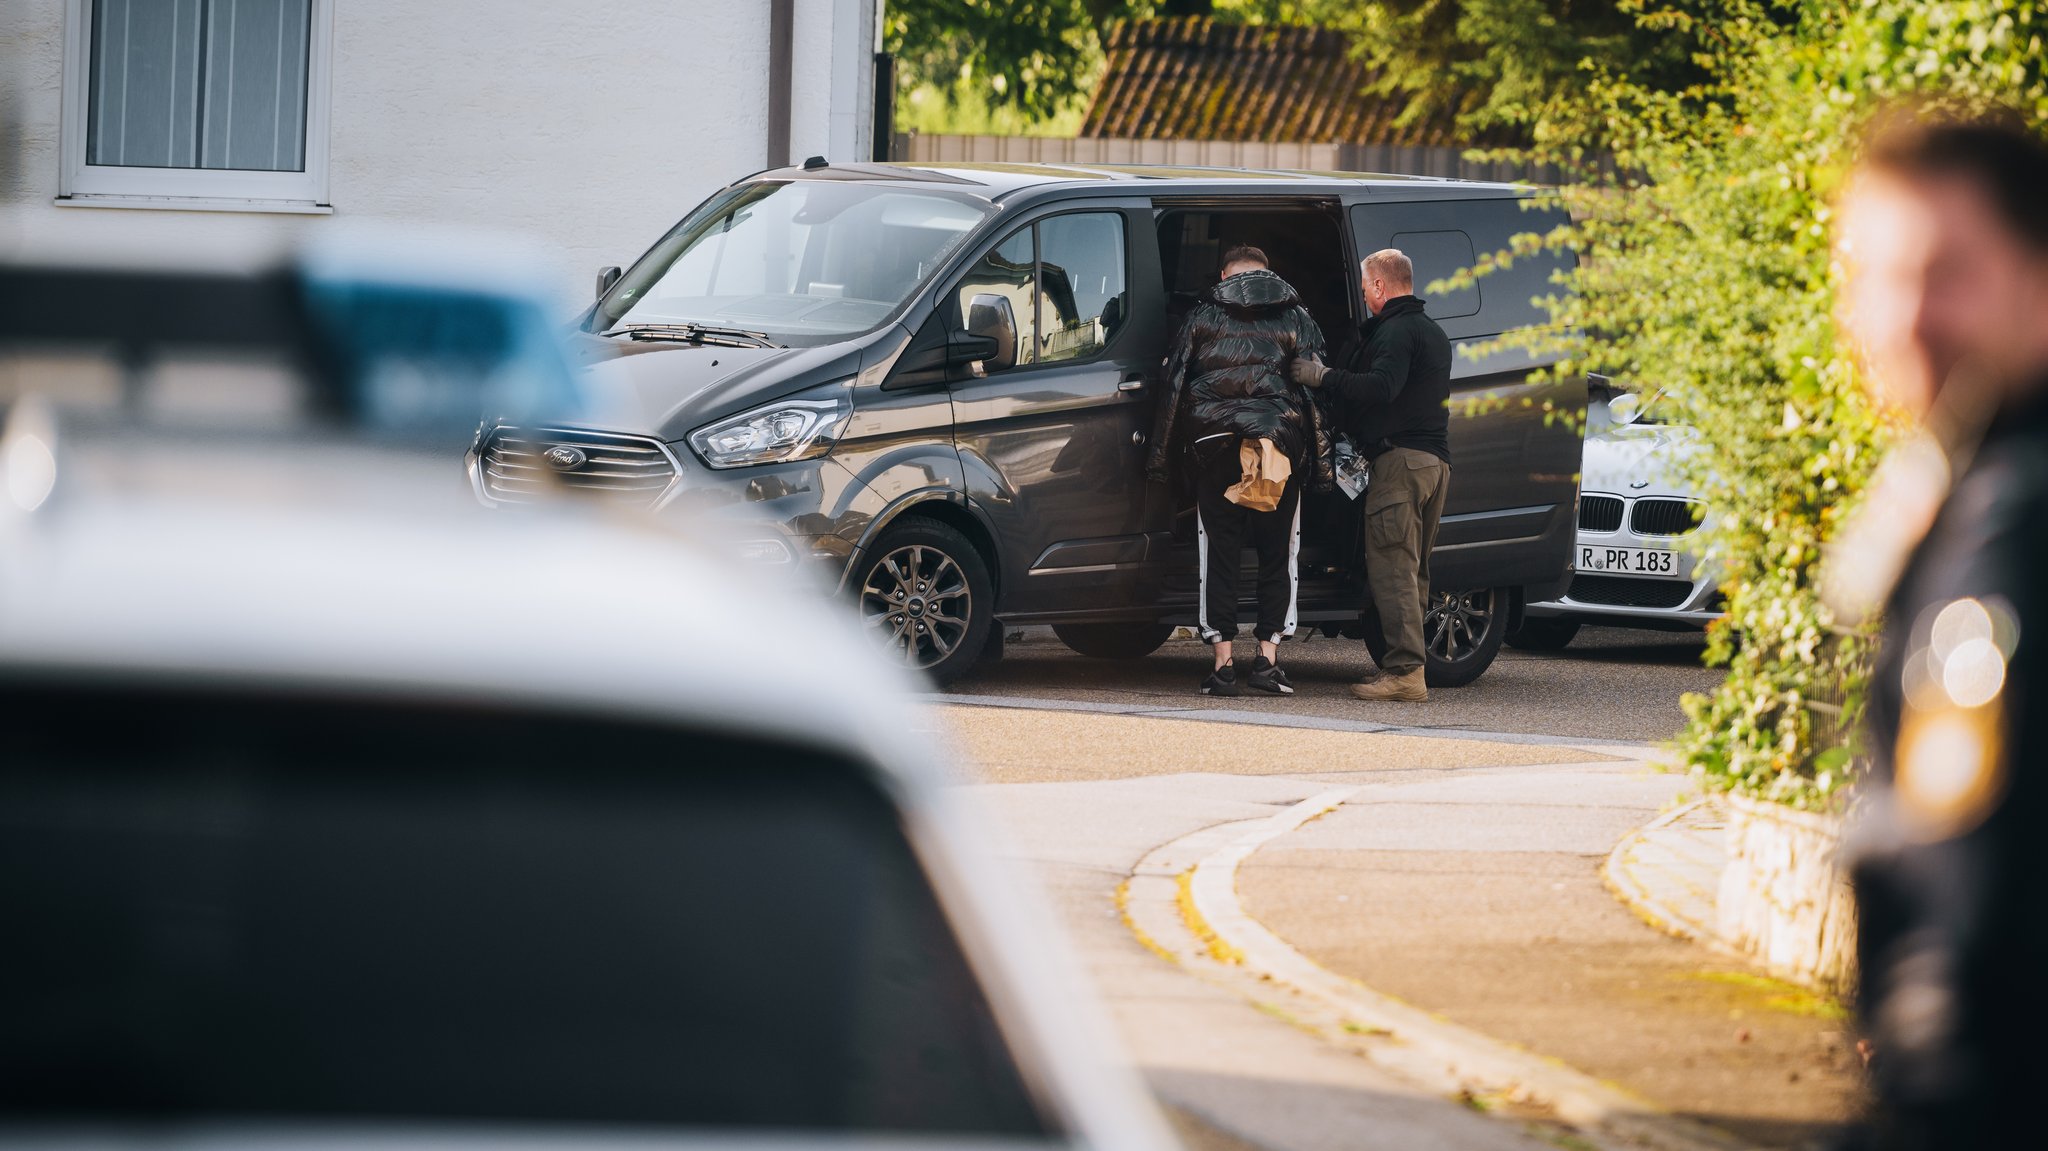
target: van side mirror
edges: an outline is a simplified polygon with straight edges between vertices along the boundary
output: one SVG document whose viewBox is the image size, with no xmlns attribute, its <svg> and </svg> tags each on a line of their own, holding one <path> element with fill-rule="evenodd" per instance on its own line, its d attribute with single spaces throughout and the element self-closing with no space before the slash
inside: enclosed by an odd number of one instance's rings
<svg viewBox="0 0 2048 1151">
<path fill-rule="evenodd" d="M 606 266 L 599 270 L 596 277 L 596 299 L 602 299 L 606 294 L 622 277 L 622 269 L 618 266 Z"/>
<path fill-rule="evenodd" d="M 972 297 L 967 308 L 965 339 L 954 340 L 955 363 L 965 362 L 973 375 L 979 376 L 1013 367 L 1016 363 L 1018 333 L 1013 308 L 1008 298 L 994 293 L 981 293 Z"/>
<path fill-rule="evenodd" d="M 1617 425 L 1627 425 L 1635 423 L 1643 415 L 1643 402 L 1640 396 L 1634 393 L 1622 393 L 1609 400 L 1607 406 L 1610 420 Z"/>
<path fill-rule="evenodd" d="M 966 310 L 965 324 L 959 327 L 950 316 L 934 315 L 919 330 L 897 359 L 881 386 L 885 389 L 937 386 L 968 378 L 977 378 L 1012 367 L 1016 363 L 1018 335 L 1011 301 L 993 292 L 973 295 Z"/>
</svg>

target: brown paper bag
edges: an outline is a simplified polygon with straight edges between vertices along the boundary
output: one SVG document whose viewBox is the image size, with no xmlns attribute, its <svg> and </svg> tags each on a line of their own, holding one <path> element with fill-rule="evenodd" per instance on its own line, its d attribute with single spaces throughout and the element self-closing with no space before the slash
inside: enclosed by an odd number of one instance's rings
<svg viewBox="0 0 2048 1151">
<path fill-rule="evenodd" d="M 1277 508 L 1292 470 L 1291 461 L 1269 440 L 1261 438 L 1240 440 L 1241 480 L 1225 490 L 1225 499 L 1254 511 L 1271 512 Z"/>
</svg>

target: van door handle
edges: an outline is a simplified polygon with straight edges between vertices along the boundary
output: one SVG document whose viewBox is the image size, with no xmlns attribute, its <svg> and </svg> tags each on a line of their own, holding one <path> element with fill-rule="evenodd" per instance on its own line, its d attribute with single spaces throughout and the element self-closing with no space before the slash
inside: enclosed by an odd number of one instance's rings
<svg viewBox="0 0 2048 1151">
<path fill-rule="evenodd" d="M 1142 392 L 1146 386 L 1144 377 L 1140 375 L 1134 375 L 1125 378 L 1117 386 L 1117 390 L 1121 393 L 1135 393 Z"/>
</svg>

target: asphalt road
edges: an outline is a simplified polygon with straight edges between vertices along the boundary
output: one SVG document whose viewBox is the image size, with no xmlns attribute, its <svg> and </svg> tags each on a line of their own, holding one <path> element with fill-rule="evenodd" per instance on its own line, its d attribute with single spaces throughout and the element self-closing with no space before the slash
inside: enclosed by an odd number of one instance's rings
<svg viewBox="0 0 2048 1151">
<path fill-rule="evenodd" d="M 1670 737 L 1684 722 L 1678 699 L 1685 693 L 1710 691 L 1721 675 L 1700 665 L 1705 640 L 1698 634 L 1587 627 L 1563 652 L 1522 652 L 1507 647 L 1481 679 L 1463 688 L 1438 690 L 1423 704 L 1362 703 L 1351 698 L 1345 687 L 1373 665 L 1361 641 L 1317 637 L 1284 643 L 1281 662 L 1299 689 L 1293 697 L 1246 696 L 1220 701 L 1198 695 L 1197 686 L 1211 662 L 1206 646 L 1191 639 L 1175 638 L 1145 660 L 1101 661 L 1073 654 L 1045 628 L 1027 628 L 1007 644 L 1003 660 L 976 670 L 948 687 L 950 696 L 1048 700 L 1163 710 L 1219 707 L 1450 731 L 1507 732 L 1586 739 L 1657 741 Z"/>
</svg>

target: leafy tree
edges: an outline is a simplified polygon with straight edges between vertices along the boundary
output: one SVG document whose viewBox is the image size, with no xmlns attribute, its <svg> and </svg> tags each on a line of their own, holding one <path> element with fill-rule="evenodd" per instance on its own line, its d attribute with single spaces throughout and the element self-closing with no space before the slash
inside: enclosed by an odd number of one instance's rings
<svg viewBox="0 0 2048 1151">
<path fill-rule="evenodd" d="M 1699 543 L 1723 570 L 1728 616 L 1711 630 L 1709 661 L 1729 668 L 1717 691 L 1686 699 L 1688 722 L 1675 747 L 1706 784 L 1800 806 L 1834 807 L 1854 773 L 1850 734 L 1860 713 L 1870 631 L 1833 618 L 1817 592 L 1825 551 L 1890 435 L 1833 324 L 1839 273 L 1830 246 L 1831 199 L 1854 159 L 1863 123 L 1885 102 L 1908 96 L 2018 107 L 2037 124 L 2048 124 L 2048 75 L 2043 75 L 2048 9 L 2032 0 L 1701 0 L 1683 5 L 1638 0 L 1629 5 L 1643 30 L 1672 33 L 1697 44 L 1698 82 L 1674 91 L 1595 66 L 1577 106 L 1536 121 L 1542 158 L 1570 163 L 1590 140 L 1612 149 L 1612 167 L 1578 167 L 1578 183 L 1564 190 L 1576 223 L 1547 237 L 1518 237 L 1523 252 L 1540 243 L 1569 244 L 1582 258 L 1550 305 L 1571 360 L 1562 371 L 1603 371 L 1664 392 L 1674 420 L 1694 426 L 1707 445 L 1686 467 L 1717 513 Z"/>
<path fill-rule="evenodd" d="M 987 122 L 990 113 L 1020 115 L 1026 123 L 1072 114 L 1085 100 L 1102 63 L 1101 42 L 1113 21 L 1125 18 L 1204 15 L 1223 21 L 1320 25 L 1351 33 L 1362 56 L 1381 67 L 1380 94 L 1405 103 L 1409 118 L 1428 117 L 1447 106 L 1463 114 L 1468 127 L 1481 136 L 1521 130 L 1574 104 L 1590 79 L 1585 62 L 1628 61 L 1635 75 L 1669 87 L 1690 79 L 1689 46 L 1683 38 L 1641 28 L 1626 10 L 1631 0 L 891 0 L 885 10 L 884 43 L 898 58 L 901 91 L 940 94 L 951 104 L 974 105 L 972 119 Z"/>
<path fill-rule="evenodd" d="M 1099 39 L 1115 18 L 1149 14 L 1154 5 L 1123 0 L 890 0 L 884 11 L 884 46 L 898 58 L 899 88 L 906 92 L 926 85 L 953 100 L 965 93 L 993 107 L 1014 109 L 1034 118 L 1056 115 L 1080 97 L 1101 63 Z"/>
<path fill-rule="evenodd" d="M 1634 0 L 1217 0 L 1216 16 L 1253 22 L 1311 24 L 1342 30 L 1353 38 L 1358 54 L 1380 71 L 1375 93 L 1405 105 L 1404 120 L 1411 122 L 1453 111 L 1473 138 L 1524 137 L 1541 127 L 1556 136 L 1562 121 L 1572 121 L 1576 137 L 1588 134 L 1573 114 L 1582 112 L 1597 68 L 1623 67 L 1632 78 L 1656 90 L 1674 90 L 1699 79 L 1690 36 L 1667 28 L 1646 28 L 1636 17 Z"/>
</svg>

